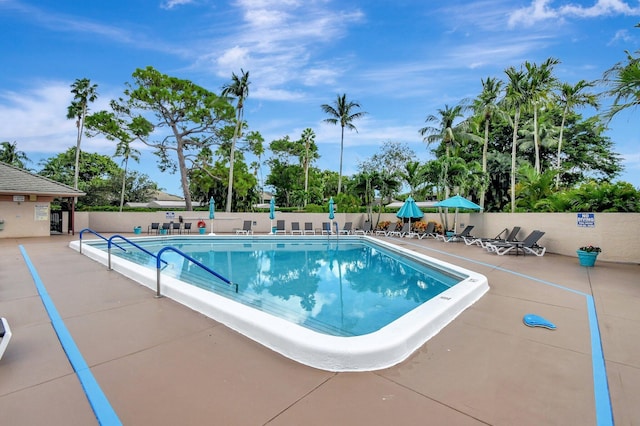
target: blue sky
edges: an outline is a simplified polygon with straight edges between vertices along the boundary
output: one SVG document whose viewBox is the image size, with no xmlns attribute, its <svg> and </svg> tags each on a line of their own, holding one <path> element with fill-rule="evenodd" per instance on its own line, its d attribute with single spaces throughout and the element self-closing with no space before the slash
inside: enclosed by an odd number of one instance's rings
<svg viewBox="0 0 640 426">
<path fill-rule="evenodd" d="M 161 0 L 61 1 L 0 0 L 0 43 L 3 67 L 0 76 L 0 140 L 14 141 L 32 159 L 31 168 L 39 169 L 37 162 L 75 145 L 75 123 L 65 117 L 72 96 L 69 87 L 77 78 L 88 78 L 98 86 L 99 100 L 91 106 L 92 110 L 106 109 L 109 100 L 120 96 L 134 69 L 151 66 L 168 75 L 188 79 L 216 93 L 241 69 L 250 71 L 250 92 L 244 115 L 251 129 L 261 132 L 267 143 L 287 135 L 296 140 L 307 126 L 314 130 L 321 157 L 317 167 L 338 171 L 340 128 L 323 123 L 321 104 L 332 103 L 338 94 L 346 93 L 348 98 L 359 102 L 368 115 L 354 123 L 359 131 L 345 133 L 344 175 L 356 173 L 358 163 L 376 153 L 386 140 L 407 143 L 422 162 L 432 158 L 418 132 L 427 116 L 481 92 L 481 77 L 504 78 L 504 68 L 521 65 L 525 60 L 540 63 L 550 56 L 560 59 L 554 75 L 568 83 L 601 78 L 604 71 L 625 58 L 623 50 L 637 51 L 640 39 L 640 1 L 604 0 L 487 0 L 483 1 L 361 0 Z M 625 173 L 619 178 L 640 187 L 639 110 L 634 110 L 614 118 L 607 133 L 624 159 Z M 160 174 L 151 150 L 141 145 L 142 161 L 130 167 L 147 174 L 170 193 L 181 194 L 177 175 Z M 83 139 L 82 150 L 113 155 L 114 144 L 99 138 Z M 595 112 L 582 110 L 585 117 Z"/>
</svg>

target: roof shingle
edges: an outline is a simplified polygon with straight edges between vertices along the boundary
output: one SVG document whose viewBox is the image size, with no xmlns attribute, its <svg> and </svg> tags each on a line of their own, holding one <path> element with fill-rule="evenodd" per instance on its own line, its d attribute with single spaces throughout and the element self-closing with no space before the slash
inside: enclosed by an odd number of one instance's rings
<svg viewBox="0 0 640 426">
<path fill-rule="evenodd" d="M 26 170 L 15 167 L 6 163 L 0 162 L 0 193 L 9 194 L 32 194 L 54 196 L 82 196 L 86 194 L 69 186 L 30 172 Z"/>
</svg>

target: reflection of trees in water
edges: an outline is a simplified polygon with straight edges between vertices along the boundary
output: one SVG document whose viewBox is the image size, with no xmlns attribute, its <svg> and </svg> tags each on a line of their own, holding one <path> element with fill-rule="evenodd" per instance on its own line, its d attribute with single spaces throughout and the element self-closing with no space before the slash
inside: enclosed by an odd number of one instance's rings
<svg viewBox="0 0 640 426">
<path fill-rule="evenodd" d="M 440 293 L 449 287 L 434 276 L 423 273 L 375 249 L 367 249 L 363 248 L 351 254 L 345 253 L 343 264 L 345 271 L 345 277 L 353 290 L 360 292 L 372 292 L 384 295 L 388 297 L 401 297 L 418 303 L 422 303 L 432 297 L 434 293 Z M 343 256 L 342 250 L 339 255 Z"/>
<path fill-rule="evenodd" d="M 314 307 L 316 303 L 315 295 L 317 291 L 320 280 L 318 273 L 324 256 L 322 251 L 312 250 L 304 250 L 304 258 L 302 262 L 294 263 L 300 256 L 298 252 L 279 250 L 274 250 L 266 253 L 269 258 L 270 266 L 269 270 L 263 270 L 264 278 L 270 282 L 270 284 L 267 289 L 271 295 L 276 296 L 284 300 L 288 300 L 293 296 L 298 296 L 301 300 L 300 305 L 306 311 L 311 311 Z"/>
</svg>

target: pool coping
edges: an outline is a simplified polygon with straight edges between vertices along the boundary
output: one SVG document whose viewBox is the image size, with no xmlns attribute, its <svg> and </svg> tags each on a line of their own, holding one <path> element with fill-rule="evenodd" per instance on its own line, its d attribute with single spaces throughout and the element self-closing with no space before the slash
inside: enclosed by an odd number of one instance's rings
<svg viewBox="0 0 640 426">
<path fill-rule="evenodd" d="M 409 257 L 439 265 L 468 276 L 466 279 L 375 332 L 360 336 L 347 337 L 326 335 L 226 298 L 168 276 L 162 276 L 161 281 L 162 294 L 221 323 L 255 341 L 299 363 L 323 370 L 339 372 L 380 370 L 397 364 L 403 361 L 485 294 L 489 289 L 488 280 L 484 275 L 368 236 L 339 236 L 340 240 L 358 241 L 363 239 Z M 112 269 L 133 280 L 155 291 L 157 284 L 157 272 L 112 255 L 111 262 Z M 107 266 L 107 253 L 84 244 L 81 252 L 92 259 Z M 237 236 L 238 240 L 274 240 L 291 239 L 291 236 Z M 234 236 L 197 236 L 186 237 L 197 239 L 228 239 Z M 317 236 L 295 236 L 296 242 L 306 238 L 315 240 L 328 238 Z M 73 241 L 68 245 L 79 252 L 79 241 Z M 156 237 L 142 237 L 136 240 L 148 240 Z M 174 238 L 163 236 L 162 240 L 169 240 Z M 186 236 L 174 237 L 182 239 Z"/>
</svg>

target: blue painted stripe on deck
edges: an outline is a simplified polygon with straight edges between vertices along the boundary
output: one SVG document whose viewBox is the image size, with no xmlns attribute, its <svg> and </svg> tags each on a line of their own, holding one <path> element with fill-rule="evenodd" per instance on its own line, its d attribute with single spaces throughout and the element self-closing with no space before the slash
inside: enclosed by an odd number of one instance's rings
<svg viewBox="0 0 640 426">
<path fill-rule="evenodd" d="M 593 371 L 597 426 L 609 426 L 614 424 L 605 363 L 598 323 L 597 314 L 593 297 L 589 294 L 587 297 L 587 305 L 589 317 L 589 322 L 591 334 L 592 365 Z"/>
<path fill-rule="evenodd" d="M 23 246 L 20 244 L 19 248 L 26 264 L 30 272 L 39 294 L 51 321 L 52 325 L 65 352 L 83 388 L 92 409 L 98 421 L 102 425 L 121 425 L 121 422 L 90 370 L 46 290 L 44 285 Z"/>
<path fill-rule="evenodd" d="M 514 271 L 492 264 L 467 258 L 462 256 L 453 254 L 414 243 L 407 243 L 419 248 L 428 250 L 469 262 L 488 267 L 518 276 L 582 296 L 586 298 L 590 335 L 591 346 L 592 368 L 594 387 L 596 422 L 597 426 L 612 426 L 614 425 L 612 408 L 606 370 L 605 360 L 602 347 L 596 309 L 592 295 L 557 284 L 533 277 Z"/>
</svg>

